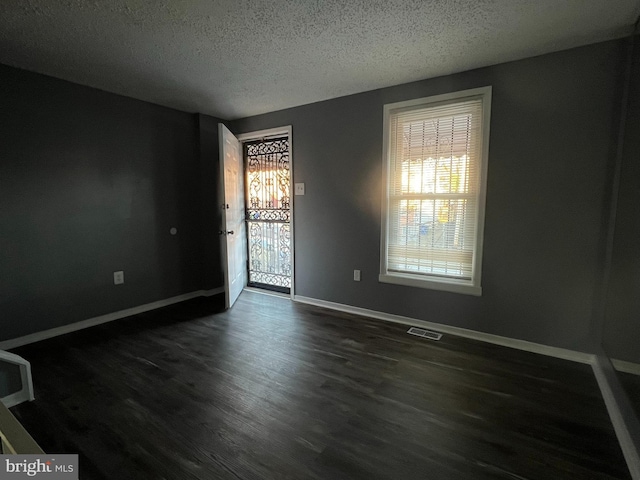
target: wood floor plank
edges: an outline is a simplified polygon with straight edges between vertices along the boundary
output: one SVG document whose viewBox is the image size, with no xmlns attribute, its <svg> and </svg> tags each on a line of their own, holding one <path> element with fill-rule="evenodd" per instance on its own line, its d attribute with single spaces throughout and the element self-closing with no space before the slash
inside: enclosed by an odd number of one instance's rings
<svg viewBox="0 0 640 480">
<path fill-rule="evenodd" d="M 590 366 L 447 335 L 438 343 L 405 334 L 407 327 L 295 303 L 283 298 L 245 291 L 231 311 L 220 312 L 220 302 L 197 299 L 17 349 L 32 365 L 37 400 L 11 409 L 46 452 L 80 453 L 81 478 L 91 480 L 116 479 L 386 479 L 585 479 L 608 480 L 630 478 Z"/>
<path fill-rule="evenodd" d="M 634 407 L 637 415 L 640 416 L 640 376 L 634 374 L 623 372 L 618 371 L 617 374 L 627 394 L 632 406 Z"/>
</svg>

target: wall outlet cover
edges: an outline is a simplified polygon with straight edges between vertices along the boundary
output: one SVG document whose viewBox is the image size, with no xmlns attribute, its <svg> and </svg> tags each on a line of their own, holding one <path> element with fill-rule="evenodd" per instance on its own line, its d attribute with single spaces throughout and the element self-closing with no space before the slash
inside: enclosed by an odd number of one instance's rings
<svg viewBox="0 0 640 480">
<path fill-rule="evenodd" d="M 124 284 L 124 272 L 122 271 L 117 271 L 113 273 L 114 284 L 117 285 Z"/>
<path fill-rule="evenodd" d="M 303 183 L 295 183 L 295 195 L 305 195 L 305 184 Z"/>
</svg>

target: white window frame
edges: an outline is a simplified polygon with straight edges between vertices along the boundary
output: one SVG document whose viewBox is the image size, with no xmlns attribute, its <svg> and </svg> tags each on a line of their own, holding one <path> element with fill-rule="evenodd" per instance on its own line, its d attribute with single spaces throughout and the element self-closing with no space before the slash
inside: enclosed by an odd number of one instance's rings
<svg viewBox="0 0 640 480">
<path fill-rule="evenodd" d="M 481 276 L 485 213 L 489 142 L 491 100 L 492 90 L 491 86 L 483 87 L 389 104 L 384 105 L 383 132 L 383 190 L 380 267 L 379 282 L 480 296 L 482 292 L 481 283 Z M 471 280 L 469 280 L 388 271 L 387 249 L 389 234 L 389 210 L 391 153 L 390 148 L 391 139 L 390 124 L 390 117 L 396 110 L 411 108 L 427 108 L 433 104 L 452 103 L 463 101 L 471 97 L 482 97 L 483 109 L 481 131 L 481 139 L 482 143 L 477 190 L 478 211 L 475 248 L 473 255 Z"/>
</svg>

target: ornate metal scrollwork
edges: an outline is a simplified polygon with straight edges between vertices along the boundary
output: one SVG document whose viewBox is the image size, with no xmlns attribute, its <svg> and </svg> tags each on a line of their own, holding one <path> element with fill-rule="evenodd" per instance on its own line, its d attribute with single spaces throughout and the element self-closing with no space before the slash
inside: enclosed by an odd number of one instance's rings
<svg viewBox="0 0 640 480">
<path fill-rule="evenodd" d="M 267 285 L 287 289 L 291 287 L 291 248 L 290 221 L 290 184 L 289 143 L 288 138 L 277 138 L 262 141 L 246 143 L 245 148 L 247 183 L 247 207 L 246 217 L 248 221 L 249 284 Z"/>
</svg>

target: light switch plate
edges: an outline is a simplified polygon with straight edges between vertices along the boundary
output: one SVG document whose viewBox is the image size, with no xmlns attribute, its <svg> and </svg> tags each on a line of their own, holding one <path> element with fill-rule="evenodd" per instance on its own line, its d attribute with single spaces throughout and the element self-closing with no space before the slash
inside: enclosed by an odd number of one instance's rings
<svg viewBox="0 0 640 480">
<path fill-rule="evenodd" d="M 295 195 L 305 195 L 305 184 L 303 183 L 295 183 Z"/>
</svg>

